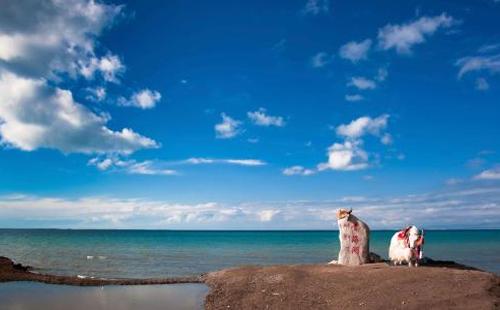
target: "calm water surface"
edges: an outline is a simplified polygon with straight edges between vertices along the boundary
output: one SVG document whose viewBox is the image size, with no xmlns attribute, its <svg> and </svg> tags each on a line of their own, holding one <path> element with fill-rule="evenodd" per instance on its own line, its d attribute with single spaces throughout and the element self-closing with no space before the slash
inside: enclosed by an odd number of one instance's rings
<svg viewBox="0 0 500 310">
<path fill-rule="evenodd" d="M 80 275 L 112 278 L 163 277 L 198 274 L 237 265 L 254 264 L 323 263 L 336 258 L 339 248 L 338 231 L 158 231 L 136 230 L 22 230 L 0 229 L 0 255 L 7 256 L 19 262 L 35 267 L 37 271 L 65 275 Z M 425 255 L 435 259 L 452 260 L 500 274 L 500 230 L 456 230 L 454 231 L 426 231 Z M 373 231 L 371 235 L 371 250 L 387 258 L 387 250 L 393 231 Z"/>
<path fill-rule="evenodd" d="M 149 285 L 141 286 L 115 286 L 93 287 L 81 287 L 61 285 L 50 285 L 38 283 L 22 282 L 13 282 L 9 283 L 0 283 L 0 310 L 69 310 L 102 310 L 106 309 L 127 310 L 140 309 L 157 310 L 184 310 L 203 309 L 204 298 L 209 288 L 202 284 Z"/>
</svg>

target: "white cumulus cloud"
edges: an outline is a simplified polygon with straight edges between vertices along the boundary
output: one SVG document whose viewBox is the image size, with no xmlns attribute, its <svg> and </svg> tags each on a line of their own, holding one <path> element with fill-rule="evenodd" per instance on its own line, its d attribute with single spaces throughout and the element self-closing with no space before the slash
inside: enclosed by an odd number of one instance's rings
<svg viewBox="0 0 500 310">
<path fill-rule="evenodd" d="M 342 124 L 336 128 L 336 132 L 339 136 L 351 139 L 357 139 L 367 134 L 375 135 L 378 136 L 386 127 L 389 119 L 389 115 L 385 114 L 375 118 L 367 116 L 361 117 L 353 121 L 348 124 Z"/>
<path fill-rule="evenodd" d="M 48 86 L 46 81 L 42 79 L 23 78 L 5 71 L 0 73 L 0 120 L 0 133 L 3 143 L 27 151 L 32 151 L 39 148 L 48 148 L 57 149 L 67 153 L 102 153 L 107 152 L 130 153 L 143 148 L 158 148 L 158 143 L 127 128 L 117 131 L 110 130 L 106 125 L 110 118 L 108 114 L 97 115 L 84 106 L 75 101 L 70 91 Z"/>
<path fill-rule="evenodd" d="M 389 115 L 384 114 L 374 118 L 367 116 L 361 117 L 352 121 L 348 124 L 341 124 L 336 129 L 336 134 L 344 139 L 344 143 L 335 143 L 328 148 L 328 162 L 319 164 L 318 167 L 319 171 L 328 169 L 337 170 L 344 170 L 348 171 L 365 169 L 370 166 L 369 159 L 369 154 L 364 150 L 363 145 L 364 142 L 362 138 L 366 135 L 372 135 L 380 138 L 381 143 L 386 145 L 392 143 L 392 136 L 388 133 L 384 133 L 388 124 Z"/>
<path fill-rule="evenodd" d="M 367 135 L 371 135 L 380 138 L 380 142 L 385 145 L 393 144 L 392 136 L 385 131 L 388 123 L 389 115 L 384 114 L 375 118 L 364 116 L 354 120 L 347 124 L 341 124 L 336 129 L 336 134 L 344 141 L 335 143 L 328 148 L 327 153 L 328 161 L 317 165 L 316 169 L 308 169 L 301 166 L 293 166 L 283 170 L 283 174 L 288 175 L 311 175 L 319 171 L 331 170 L 346 171 L 362 170 L 370 167 L 370 155 L 363 147 L 364 142 L 363 137 Z"/>
<path fill-rule="evenodd" d="M 108 55 L 100 58 L 93 57 L 86 63 L 81 64 L 80 72 L 85 78 L 90 79 L 94 78 L 95 72 L 100 72 L 102 75 L 105 81 L 117 83 L 119 81 L 117 77 L 125 71 L 125 67 L 122 63 L 118 56 L 114 55 Z"/>
<path fill-rule="evenodd" d="M 98 72 L 104 82 L 116 82 L 125 68 L 120 59 L 109 51 L 100 56 L 96 51 L 96 45 L 101 50 L 106 50 L 97 40 L 102 33 L 122 11 L 121 6 L 86 0 L 59 1 L 55 0 L 39 1 L 19 0 L 3 2 L 0 14 L 0 136 L 2 144 L 28 151 L 44 148 L 56 149 L 66 153 L 116 153 L 127 154 L 143 148 L 155 148 L 160 145 L 153 140 L 143 136 L 128 128 L 114 130 L 108 127 L 109 114 L 97 114 L 82 104 L 74 100 L 72 90 L 59 87 L 66 78 L 75 79 L 82 75 L 91 84 Z M 105 96 L 104 88 L 87 87 L 96 91 L 90 93 L 91 100 L 102 100 Z"/>
<path fill-rule="evenodd" d="M 158 91 L 154 91 L 147 89 L 142 90 L 135 93 L 128 99 L 121 97 L 118 100 L 118 105 L 125 106 L 129 106 L 136 107 L 142 109 L 151 109 L 155 107 L 157 102 L 161 101 L 161 95 Z"/>
<path fill-rule="evenodd" d="M 328 148 L 328 162 L 319 164 L 318 168 L 320 171 L 328 169 L 337 170 L 344 170 L 348 171 L 364 169 L 368 167 L 368 156 L 367 152 L 363 150 L 362 145 L 362 141 L 358 140 L 354 141 L 345 141 L 342 143 L 335 143 Z"/>
<path fill-rule="evenodd" d="M 116 72 L 116 67 L 123 67 L 117 57 L 112 55 L 97 57 L 95 51 L 96 39 L 122 10 L 122 6 L 109 5 L 93 1 L 84 0 L 62 1 L 53 0 L 38 2 L 25 0 L 3 2 L 0 14 L 0 59 L 7 63 L 2 64 L 13 72 L 31 77 L 49 77 L 53 78 L 59 73 L 67 73 L 73 76 L 79 74 L 93 62 L 94 70 L 102 70 L 105 76 L 110 77 Z"/>
<path fill-rule="evenodd" d="M 222 113 L 221 112 L 222 122 L 215 125 L 214 127 L 216 134 L 216 138 L 223 139 L 227 139 L 232 138 L 238 135 L 242 131 L 241 126 L 241 121 L 236 120 L 232 118 L 224 113 Z"/>
</svg>

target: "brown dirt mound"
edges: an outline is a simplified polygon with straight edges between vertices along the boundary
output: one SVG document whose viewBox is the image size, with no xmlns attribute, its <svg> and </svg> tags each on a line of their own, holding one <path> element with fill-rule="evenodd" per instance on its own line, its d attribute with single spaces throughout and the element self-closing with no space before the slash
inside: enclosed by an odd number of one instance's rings
<svg viewBox="0 0 500 310">
<path fill-rule="evenodd" d="M 407 266 L 393 267 L 383 263 L 369 264 L 356 267 L 350 267 L 335 265 L 296 265 L 261 267 L 250 266 L 224 270 L 207 274 L 204 281 L 212 288 L 206 299 L 206 309 L 400 309 L 499 309 L 500 278 L 492 274 L 475 270 L 469 270 L 460 265 L 456 265 L 451 262 L 434 262 L 431 267 L 408 268 Z"/>
</svg>

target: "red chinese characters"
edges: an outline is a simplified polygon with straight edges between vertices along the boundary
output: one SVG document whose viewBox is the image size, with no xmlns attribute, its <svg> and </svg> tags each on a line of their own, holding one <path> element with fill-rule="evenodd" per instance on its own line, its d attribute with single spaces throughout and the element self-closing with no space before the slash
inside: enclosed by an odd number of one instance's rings
<svg viewBox="0 0 500 310">
<path fill-rule="evenodd" d="M 359 255 L 359 246 L 353 246 L 351 250 L 352 255 L 353 254 L 355 254 Z"/>
</svg>

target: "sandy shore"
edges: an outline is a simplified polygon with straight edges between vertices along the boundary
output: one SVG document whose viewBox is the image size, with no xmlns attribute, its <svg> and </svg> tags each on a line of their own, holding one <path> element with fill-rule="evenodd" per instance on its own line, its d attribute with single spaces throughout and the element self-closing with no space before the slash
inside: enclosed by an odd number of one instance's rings
<svg viewBox="0 0 500 310">
<path fill-rule="evenodd" d="M 30 267 L 19 265 L 21 264 L 16 264 L 9 258 L 0 256 L 0 282 L 19 281 L 32 281 L 53 284 L 60 284 L 86 286 L 120 285 L 138 285 L 161 284 L 201 283 L 203 282 L 201 276 L 197 277 L 154 278 L 150 279 L 110 279 L 88 278 L 83 278 L 75 276 L 61 276 L 35 273 L 30 271 Z"/>
<path fill-rule="evenodd" d="M 378 263 L 354 267 L 349 267 L 334 265 L 291 265 L 264 267 L 242 267 L 209 273 L 205 279 L 211 290 L 206 298 L 205 309 L 414 309 L 500 309 L 500 278 L 492 274 L 475 270 L 467 270 L 459 265 L 448 267 L 427 267 L 409 268 L 405 266 L 391 267 L 384 263 Z"/>
</svg>

